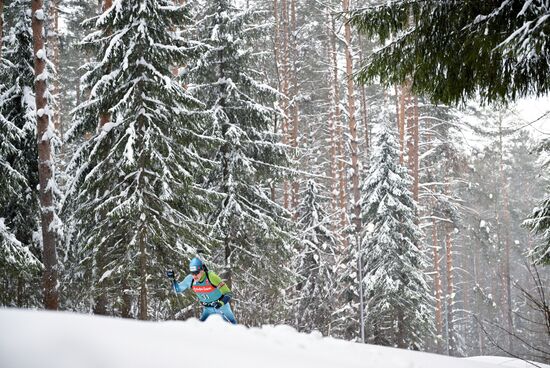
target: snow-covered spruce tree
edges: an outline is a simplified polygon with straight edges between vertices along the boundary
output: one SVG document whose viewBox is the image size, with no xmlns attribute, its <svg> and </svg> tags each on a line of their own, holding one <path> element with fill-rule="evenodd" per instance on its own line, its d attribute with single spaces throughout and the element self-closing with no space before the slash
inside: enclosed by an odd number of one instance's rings
<svg viewBox="0 0 550 368">
<path fill-rule="evenodd" d="M 534 208 L 532 213 L 528 219 L 524 221 L 523 225 L 542 237 L 542 241 L 539 241 L 529 253 L 529 255 L 535 264 L 547 265 L 550 264 L 550 223 L 549 219 L 550 213 L 550 194 L 547 194 L 544 200 L 540 204 L 539 206 Z"/>
<path fill-rule="evenodd" d="M 169 30 L 186 23 L 190 19 L 186 9 L 164 0 L 118 0 L 101 15 L 90 20 L 96 28 L 82 43 L 96 52 L 98 59 L 86 65 L 87 71 L 83 78 L 83 86 L 88 89 L 89 98 L 76 109 L 74 125 L 67 135 L 77 140 L 86 132 L 97 131 L 89 140 L 85 141 L 70 165 L 75 174 L 65 201 L 66 212 L 72 212 L 75 230 L 72 241 L 77 250 L 79 263 L 75 275 L 81 275 L 83 289 L 89 288 L 92 294 L 84 292 L 83 297 L 93 297 L 95 312 L 131 316 L 139 307 L 138 318 L 147 320 L 150 305 L 165 299 L 170 291 L 164 278 L 164 270 L 168 267 L 179 268 L 184 259 L 193 255 L 196 244 L 208 249 L 197 220 L 206 202 L 206 195 L 198 192 L 194 183 L 205 162 L 195 152 L 205 143 L 201 137 L 206 114 L 199 112 L 202 104 L 188 94 L 180 84 L 172 79 L 170 65 L 184 65 L 190 62 L 193 46 Z"/>
<path fill-rule="evenodd" d="M 387 123 L 382 123 L 371 161 L 372 165 L 362 188 L 362 219 L 364 224 L 373 224 L 364 227 L 361 248 L 365 273 L 363 279 L 364 286 L 366 335 L 371 343 L 419 350 L 433 338 L 433 313 L 427 276 L 424 272 L 427 266 L 427 258 L 420 248 L 421 233 L 415 218 L 417 209 L 410 190 L 412 180 L 406 168 L 399 164 L 399 148 L 396 138 Z M 369 228 L 373 229 L 373 233 L 366 233 Z"/>
<path fill-rule="evenodd" d="M 310 178 L 304 191 L 301 195 L 302 201 L 298 208 L 298 223 L 299 239 L 296 251 L 294 266 L 297 278 L 297 284 L 294 291 L 296 302 L 294 309 L 295 316 L 294 321 L 296 328 L 303 331 L 319 330 L 326 336 L 330 331 L 331 317 L 336 305 L 335 284 L 335 257 L 337 252 L 336 247 L 338 243 L 335 236 L 330 229 L 330 220 L 323 206 L 323 199 L 320 195 L 315 181 Z"/>
<path fill-rule="evenodd" d="M 214 116 L 214 134 L 219 140 L 219 146 L 213 157 L 218 167 L 210 177 L 208 185 L 210 190 L 219 194 L 215 210 L 211 213 L 210 222 L 213 227 L 212 236 L 222 244 L 218 260 L 225 267 L 224 278 L 232 284 L 237 297 L 247 301 L 239 312 L 241 320 L 249 324 L 264 323 L 277 317 L 265 310 L 264 305 L 280 299 L 278 290 L 286 284 L 284 263 L 290 256 L 284 239 L 287 214 L 285 210 L 270 198 L 269 183 L 278 177 L 287 161 L 286 153 L 273 131 L 276 115 L 273 105 L 276 95 L 276 91 L 259 81 L 260 73 L 253 69 L 255 58 L 250 44 L 261 29 L 257 13 L 252 10 L 239 10 L 232 0 L 214 0 L 206 2 L 197 27 L 197 31 L 203 42 L 209 45 L 208 51 L 202 54 L 200 60 L 189 68 L 190 83 L 189 91 L 206 103 Z M 265 311 L 265 316 L 258 315 L 258 311 Z"/>
<path fill-rule="evenodd" d="M 529 229 L 536 234 L 537 234 L 543 239 L 530 251 L 529 255 L 535 264 L 550 265 L 550 223 L 549 219 L 550 211 L 550 191 L 548 188 L 545 197 L 538 206 L 534 208 L 528 219 L 523 222 L 523 226 Z M 543 139 L 537 146 L 535 151 L 540 154 L 544 153 L 546 157 L 542 163 L 542 167 L 546 169 L 550 166 L 550 158 L 548 158 L 548 152 L 550 152 L 550 139 Z"/>
<path fill-rule="evenodd" d="M 0 304 L 26 306 L 39 304 L 36 285 L 40 283 L 37 271 L 40 265 L 40 249 L 35 234 L 39 228 L 40 216 L 38 190 L 38 157 L 36 139 L 36 120 L 34 94 L 33 39 L 31 27 L 30 0 L 13 0 L 6 9 L 13 21 L 12 25 L 4 38 L 5 48 L 2 53 L 0 74 L 0 156 L 0 275 L 4 281 L 0 289 Z M 34 284 L 27 288 L 27 283 Z"/>
</svg>

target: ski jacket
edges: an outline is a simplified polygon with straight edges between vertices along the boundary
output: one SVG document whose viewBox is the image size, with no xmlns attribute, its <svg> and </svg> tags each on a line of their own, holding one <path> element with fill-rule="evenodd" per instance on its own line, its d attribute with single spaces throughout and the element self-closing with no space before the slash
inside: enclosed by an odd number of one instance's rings
<svg viewBox="0 0 550 368">
<path fill-rule="evenodd" d="M 211 271 L 207 271 L 203 276 L 199 282 L 194 282 L 192 275 L 187 275 L 181 283 L 174 283 L 174 288 L 177 293 L 181 293 L 190 288 L 194 291 L 202 305 L 207 305 L 216 301 L 221 300 L 226 296 L 231 297 L 231 292 L 229 288 L 218 275 Z"/>
</svg>

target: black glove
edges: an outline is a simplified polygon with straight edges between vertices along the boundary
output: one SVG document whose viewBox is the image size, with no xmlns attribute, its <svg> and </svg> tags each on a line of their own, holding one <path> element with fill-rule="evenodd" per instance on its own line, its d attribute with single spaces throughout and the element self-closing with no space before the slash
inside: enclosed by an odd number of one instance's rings
<svg viewBox="0 0 550 368">
<path fill-rule="evenodd" d="M 173 270 L 167 270 L 166 272 L 166 276 L 171 279 L 174 280 L 175 280 L 175 274 Z"/>
<path fill-rule="evenodd" d="M 221 307 L 229 302 L 231 298 L 231 296 L 230 294 L 226 294 L 216 301 L 211 304 L 213 304 L 212 306 L 217 309 L 221 308 Z"/>
</svg>

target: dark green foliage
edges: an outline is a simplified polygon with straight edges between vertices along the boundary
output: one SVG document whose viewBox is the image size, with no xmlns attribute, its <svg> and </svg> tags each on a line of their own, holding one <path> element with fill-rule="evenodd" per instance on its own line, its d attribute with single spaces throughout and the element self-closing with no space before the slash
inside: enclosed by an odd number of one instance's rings
<svg viewBox="0 0 550 368">
<path fill-rule="evenodd" d="M 296 253 L 294 267 L 296 271 L 297 283 L 293 292 L 296 303 L 294 307 L 295 313 L 295 318 L 293 322 L 299 330 L 309 332 L 316 329 L 325 335 L 329 335 L 333 313 L 337 309 L 335 264 L 337 251 L 337 239 L 330 229 L 330 221 L 324 205 L 327 201 L 320 195 L 317 183 L 310 179 L 302 195 L 303 199 L 298 209 L 298 225 L 300 237 L 295 249 Z"/>
<path fill-rule="evenodd" d="M 10 3 L 6 11 L 11 19 L 10 27 L 4 36 L 5 49 L 2 54 L 0 74 L 0 278 L 5 281 L 0 286 L 0 304 L 24 306 L 37 305 L 36 298 L 36 288 L 28 288 L 28 282 L 38 282 L 38 276 L 40 254 L 39 243 L 35 233 L 39 227 L 38 164 L 35 105 L 33 92 L 34 78 L 31 20 L 28 12 L 30 1 L 18 0 Z"/>
<path fill-rule="evenodd" d="M 435 102 L 456 103 L 480 96 L 483 101 L 506 103 L 528 95 L 542 96 L 550 90 L 550 81 L 548 77 L 550 70 L 550 43 L 546 41 L 550 30 L 549 10 L 544 0 L 525 1 L 521 0 L 500 1 L 458 0 L 395 0 L 390 2 L 357 10 L 351 13 L 351 22 L 361 32 L 369 36 L 377 36 L 382 44 L 389 43 L 373 54 L 358 75 L 359 81 L 366 83 L 378 76 L 387 85 L 400 84 L 411 78 L 413 93 L 428 94 Z"/>
<path fill-rule="evenodd" d="M 127 313 L 138 292 L 151 298 L 151 303 L 165 299 L 169 291 L 164 280 L 164 267 L 180 269 L 183 260 L 193 255 L 198 246 L 208 249 L 199 220 L 208 196 L 193 185 L 203 171 L 206 161 L 199 157 L 196 150 L 206 145 L 200 136 L 204 130 L 207 115 L 198 111 L 203 105 L 190 95 L 172 77 L 170 66 L 189 63 L 193 51 L 187 42 L 170 31 L 173 27 L 185 25 L 189 18 L 184 8 L 171 6 L 171 1 L 120 1 L 102 15 L 90 21 L 97 29 L 82 41 L 100 57 L 87 64 L 83 81 L 89 97 L 77 109 L 69 137 L 80 139 L 85 132 L 96 132 L 76 153 L 69 169 L 75 174 L 68 190 L 65 208 L 73 225 L 71 242 L 74 249 L 73 255 L 77 264 L 72 271 L 75 277 L 83 279 L 81 299 L 86 302 L 90 294 L 96 298 L 95 313 Z M 97 127 L 101 118 L 106 116 L 102 126 Z"/>
<path fill-rule="evenodd" d="M 216 193 L 213 210 L 209 214 L 208 222 L 212 227 L 211 235 L 221 246 L 214 260 L 226 268 L 222 274 L 232 286 L 237 298 L 244 298 L 248 303 L 240 312 L 240 319 L 250 324 L 256 324 L 262 319 L 257 313 L 257 307 L 269 300 L 273 301 L 280 300 L 280 290 L 286 286 L 287 273 L 279 267 L 269 267 L 266 263 L 282 266 L 289 259 L 288 246 L 288 213 L 271 198 L 269 184 L 281 176 L 288 161 L 284 147 L 279 142 L 279 137 L 273 133 L 277 112 L 273 105 L 277 92 L 262 81 L 263 76 L 254 68 L 258 60 L 252 49 L 253 42 L 257 40 L 264 28 L 261 22 L 261 14 L 251 9 L 240 9 L 230 0 L 207 1 L 199 16 L 196 32 L 205 46 L 205 50 L 197 62 L 188 66 L 189 91 L 206 103 L 214 118 L 213 124 L 209 133 L 216 142 L 216 151 L 207 153 L 216 164 L 205 184 L 210 191 Z"/>
</svg>

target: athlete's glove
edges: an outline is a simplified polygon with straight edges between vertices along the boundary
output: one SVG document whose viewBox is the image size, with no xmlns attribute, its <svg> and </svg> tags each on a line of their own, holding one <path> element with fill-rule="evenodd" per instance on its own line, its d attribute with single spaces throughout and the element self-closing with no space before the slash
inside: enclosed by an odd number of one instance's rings
<svg viewBox="0 0 550 368">
<path fill-rule="evenodd" d="M 166 276 L 171 279 L 174 280 L 175 278 L 175 274 L 173 270 L 167 270 L 166 272 Z"/>
<path fill-rule="evenodd" d="M 222 307 L 222 306 L 226 304 L 230 301 L 231 297 L 229 294 L 225 294 L 218 300 L 213 303 L 214 308 L 218 309 Z"/>
</svg>

